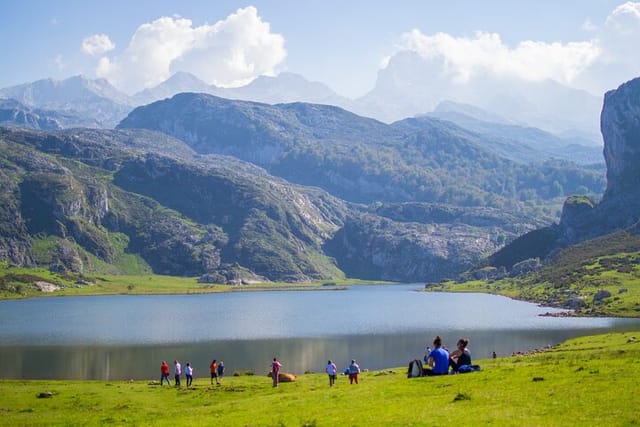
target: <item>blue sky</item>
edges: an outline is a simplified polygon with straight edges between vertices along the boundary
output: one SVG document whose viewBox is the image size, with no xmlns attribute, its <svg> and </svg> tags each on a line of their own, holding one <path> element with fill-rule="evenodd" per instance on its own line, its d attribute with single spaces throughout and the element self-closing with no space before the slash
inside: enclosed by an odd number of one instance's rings
<svg viewBox="0 0 640 427">
<path fill-rule="evenodd" d="M 543 52 L 557 52 L 556 61 L 529 78 L 557 78 L 568 84 L 594 91 L 611 86 L 612 82 L 598 83 L 610 76 L 611 82 L 640 74 L 639 63 L 628 59 L 630 48 L 640 45 L 640 13 L 636 22 L 635 10 L 640 11 L 640 3 L 627 3 L 626 14 L 615 22 L 610 16 L 625 2 L 604 0 L 530 1 L 295 1 L 291 0 L 242 2 L 234 1 L 94 1 L 25 0 L 18 2 L 0 1 L 0 40 L 3 60 L 0 75 L 0 88 L 48 77 L 60 79 L 77 74 L 106 77 L 119 88 L 131 93 L 157 83 L 183 67 L 209 83 L 225 86 L 243 84 L 258 75 L 289 71 L 301 74 L 311 80 L 323 82 L 341 94 L 352 97 L 364 94 L 374 86 L 378 70 L 397 52 L 404 49 L 417 49 L 427 56 L 438 50 L 448 65 L 462 68 L 461 75 L 478 69 L 481 58 L 471 65 L 464 59 L 483 45 L 482 55 L 502 54 L 501 61 L 516 61 L 528 52 L 517 47 L 535 44 L 541 58 L 552 57 Z M 498 67 L 519 74 L 526 63 Z M 175 43 L 177 34 L 185 39 L 169 47 L 157 40 Z M 458 57 L 449 57 L 443 49 L 459 50 Z M 478 37 L 478 31 L 494 36 Z M 149 32 L 140 31 L 145 23 Z M 610 36 L 617 27 L 617 38 Z M 434 37 L 439 33 L 448 37 Z"/>
</svg>

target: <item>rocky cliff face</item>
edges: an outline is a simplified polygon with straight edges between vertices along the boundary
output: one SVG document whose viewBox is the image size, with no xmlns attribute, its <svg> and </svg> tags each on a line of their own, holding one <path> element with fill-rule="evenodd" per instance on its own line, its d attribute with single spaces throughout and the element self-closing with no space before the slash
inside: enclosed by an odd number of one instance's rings
<svg viewBox="0 0 640 427">
<path fill-rule="evenodd" d="M 607 167 L 607 187 L 603 200 L 608 200 L 621 197 L 626 198 L 640 193 L 640 77 L 621 85 L 618 89 L 606 92 L 601 118 L 601 128 L 605 145 L 604 154 Z"/>
<path fill-rule="evenodd" d="M 604 141 L 604 155 L 607 167 L 607 186 L 601 202 L 597 204 L 583 197 L 571 197 L 565 202 L 560 224 L 558 246 L 565 246 L 632 226 L 637 223 L 640 217 L 640 77 L 622 85 L 617 89 L 608 92 L 605 96 L 601 119 L 601 128 Z"/>
<path fill-rule="evenodd" d="M 575 244 L 620 230 L 626 229 L 635 234 L 638 233 L 640 212 L 640 78 L 636 78 L 605 94 L 601 120 L 601 129 L 604 141 L 604 154 L 607 167 L 607 183 L 606 190 L 601 201 L 597 203 L 587 197 L 579 196 L 571 196 L 565 201 L 559 225 L 555 225 L 524 235 L 492 256 L 489 261 L 492 265 L 510 268 L 517 262 L 527 258 L 548 258 L 559 250 Z"/>
</svg>

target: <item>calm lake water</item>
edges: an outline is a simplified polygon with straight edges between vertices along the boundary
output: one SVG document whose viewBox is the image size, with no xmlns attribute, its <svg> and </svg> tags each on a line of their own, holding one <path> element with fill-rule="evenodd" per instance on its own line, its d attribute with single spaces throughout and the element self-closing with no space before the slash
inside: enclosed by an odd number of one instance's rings
<svg viewBox="0 0 640 427">
<path fill-rule="evenodd" d="M 458 337 L 468 337 L 473 358 L 487 358 L 493 351 L 504 354 L 552 345 L 571 337 L 609 331 L 640 330 L 640 319 L 540 317 L 541 313 L 562 311 L 493 295 L 414 292 L 420 285 L 397 285 L 393 286 L 354 286 L 347 290 L 248 292 L 203 295 L 119 296 L 45 298 L 0 302 L 0 378 L 139 379 L 157 379 L 161 360 L 189 362 L 194 366 L 196 376 L 208 376 L 208 366 L 212 358 L 224 360 L 228 376 L 237 370 L 252 370 L 259 374 L 267 374 L 271 357 L 278 356 L 286 371 L 297 373 L 308 371 L 322 372 L 327 359 L 331 358 L 343 369 L 353 357 L 366 369 L 405 366 L 410 359 L 423 356 L 425 346 L 440 334 L 447 346 L 454 347 Z"/>
</svg>

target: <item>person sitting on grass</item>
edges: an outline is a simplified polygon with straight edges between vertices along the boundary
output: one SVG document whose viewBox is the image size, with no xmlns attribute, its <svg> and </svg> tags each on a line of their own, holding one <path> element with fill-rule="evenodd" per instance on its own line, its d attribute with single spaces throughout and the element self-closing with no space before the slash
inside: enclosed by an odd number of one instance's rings
<svg viewBox="0 0 640 427">
<path fill-rule="evenodd" d="M 429 376 L 440 375 L 444 375 L 448 374 L 449 368 L 449 355 L 448 351 L 442 348 L 442 340 L 440 336 L 436 336 L 433 342 L 434 348 L 428 355 L 428 364 L 432 369 L 424 369 L 424 375 Z"/>
<path fill-rule="evenodd" d="M 469 342 L 468 339 L 460 338 L 457 343 L 457 349 L 450 354 L 449 365 L 454 373 L 458 372 L 461 366 L 467 365 L 471 365 L 471 356 L 470 352 L 467 347 Z"/>
</svg>

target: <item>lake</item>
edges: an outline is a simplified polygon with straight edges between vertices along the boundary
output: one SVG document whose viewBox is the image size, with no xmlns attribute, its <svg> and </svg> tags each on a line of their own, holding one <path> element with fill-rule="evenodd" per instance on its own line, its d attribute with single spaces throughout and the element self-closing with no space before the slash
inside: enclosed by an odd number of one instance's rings
<svg viewBox="0 0 640 427">
<path fill-rule="evenodd" d="M 552 345 L 571 337 L 611 331 L 640 330 L 640 319 L 545 317 L 541 313 L 563 311 L 493 295 L 415 292 L 423 285 L 384 285 L 380 286 L 353 286 L 346 290 L 238 292 L 218 294 L 135 296 L 102 296 L 41 298 L 0 302 L 0 378 L 84 379 L 157 379 L 161 361 L 179 359 L 184 365 L 188 360 L 194 367 L 196 376 L 208 376 L 208 365 L 213 358 L 224 360 L 228 375 L 240 370 L 251 370 L 260 375 L 267 374 L 271 358 L 277 356 L 287 372 L 302 373 L 306 371 L 323 372 L 327 359 L 333 359 L 343 369 L 352 358 L 357 358 L 362 368 L 369 369 L 404 366 L 413 358 L 421 358 L 435 335 L 441 335 L 447 347 L 454 348 L 458 337 L 468 337 L 473 358 L 488 358 L 493 351 L 501 355 Z"/>
</svg>

